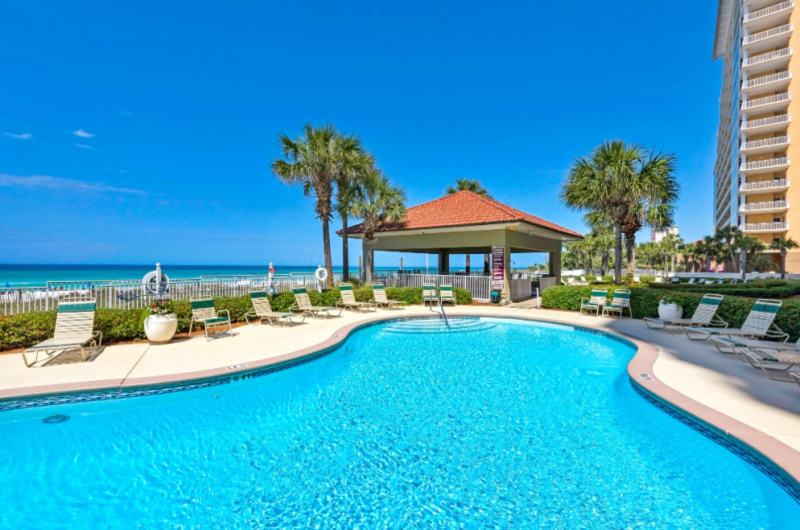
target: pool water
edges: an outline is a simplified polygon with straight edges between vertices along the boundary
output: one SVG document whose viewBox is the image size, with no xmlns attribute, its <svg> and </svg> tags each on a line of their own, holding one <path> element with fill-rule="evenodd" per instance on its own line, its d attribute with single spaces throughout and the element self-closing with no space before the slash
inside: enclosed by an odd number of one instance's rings
<svg viewBox="0 0 800 530">
<path fill-rule="evenodd" d="M 729 529 L 792 528 L 800 518 L 800 505 L 759 470 L 644 400 L 632 388 L 625 370 L 635 350 L 625 342 L 563 326 L 481 318 L 471 323 L 459 322 L 463 332 L 433 333 L 430 323 L 409 320 L 363 328 L 352 335 L 339 350 L 312 362 L 258 378 L 191 391 L 128 399 L 43 407 L 0 413 L 0 488 L 3 493 L 0 527 L 5 528 L 468 528 L 671 528 Z M 41 420 L 60 413 L 71 418 L 63 423 L 47 424 Z"/>
</svg>

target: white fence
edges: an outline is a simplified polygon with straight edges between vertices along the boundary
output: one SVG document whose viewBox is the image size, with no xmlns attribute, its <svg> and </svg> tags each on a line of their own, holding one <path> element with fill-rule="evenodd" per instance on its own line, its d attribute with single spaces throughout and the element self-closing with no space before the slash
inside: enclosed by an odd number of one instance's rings
<svg viewBox="0 0 800 530">
<path fill-rule="evenodd" d="M 291 273 L 283 275 L 274 275 L 272 279 L 266 275 L 206 276 L 171 280 L 162 293 L 148 293 L 140 280 L 51 281 L 43 287 L 10 288 L 0 289 L 0 315 L 5 315 L 52 310 L 56 309 L 58 301 L 65 298 L 82 297 L 92 297 L 96 299 L 98 307 L 118 309 L 143 309 L 158 299 L 174 301 L 184 301 L 196 297 L 223 297 L 244 296 L 252 290 L 261 289 L 272 292 L 281 292 L 288 291 L 295 287 L 305 287 L 311 289 L 319 289 L 323 287 L 316 279 L 313 273 Z M 334 276 L 334 282 L 341 281 L 341 274 L 337 272 Z"/>
<path fill-rule="evenodd" d="M 399 287 L 421 287 L 425 284 L 434 283 L 438 288 L 442 285 L 452 285 L 453 287 L 465 289 L 471 292 L 473 299 L 480 302 L 489 302 L 491 293 L 491 279 L 489 276 L 465 275 L 439 275 L 417 274 L 375 274 L 375 280 L 383 282 L 386 286 Z"/>
</svg>

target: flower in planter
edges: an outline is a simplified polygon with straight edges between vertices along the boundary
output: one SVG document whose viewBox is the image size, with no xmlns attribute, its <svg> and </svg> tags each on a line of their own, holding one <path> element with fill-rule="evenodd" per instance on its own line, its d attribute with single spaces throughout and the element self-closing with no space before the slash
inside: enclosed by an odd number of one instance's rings
<svg viewBox="0 0 800 530">
<path fill-rule="evenodd" d="M 159 300 L 153 302 L 147 310 L 149 315 L 165 315 L 173 313 L 173 311 L 170 303 Z"/>
</svg>

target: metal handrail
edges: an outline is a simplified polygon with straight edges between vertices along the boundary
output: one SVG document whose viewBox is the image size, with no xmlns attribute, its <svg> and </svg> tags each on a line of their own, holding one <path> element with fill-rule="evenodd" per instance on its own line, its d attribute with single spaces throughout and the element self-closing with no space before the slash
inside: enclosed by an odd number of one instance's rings
<svg viewBox="0 0 800 530">
<path fill-rule="evenodd" d="M 438 289 L 435 290 L 440 310 L 447 327 L 450 328 L 449 324 L 444 307 L 442 303 L 442 301 L 440 293 Z M 431 311 L 433 311 L 433 307 L 431 305 Z"/>
</svg>

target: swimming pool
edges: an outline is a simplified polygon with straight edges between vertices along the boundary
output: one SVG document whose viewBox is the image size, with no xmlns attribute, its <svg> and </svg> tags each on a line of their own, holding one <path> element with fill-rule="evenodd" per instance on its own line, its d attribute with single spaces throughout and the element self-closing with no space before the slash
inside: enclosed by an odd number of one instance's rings
<svg viewBox="0 0 800 530">
<path fill-rule="evenodd" d="M 800 505 L 758 469 L 649 403 L 634 391 L 624 370 L 635 349 L 623 340 L 561 325 L 484 318 L 459 320 L 459 332 L 441 333 L 439 321 L 406 320 L 356 330 L 337 350 L 312 362 L 261 377 L 184 392 L 116 400 L 48 406 L 0 413 L 0 487 L 4 493 L 0 528 L 167 528 L 408 527 L 685 528 L 790 528 L 800 518 Z M 58 414 L 70 420 L 48 425 L 41 420 Z"/>
</svg>

